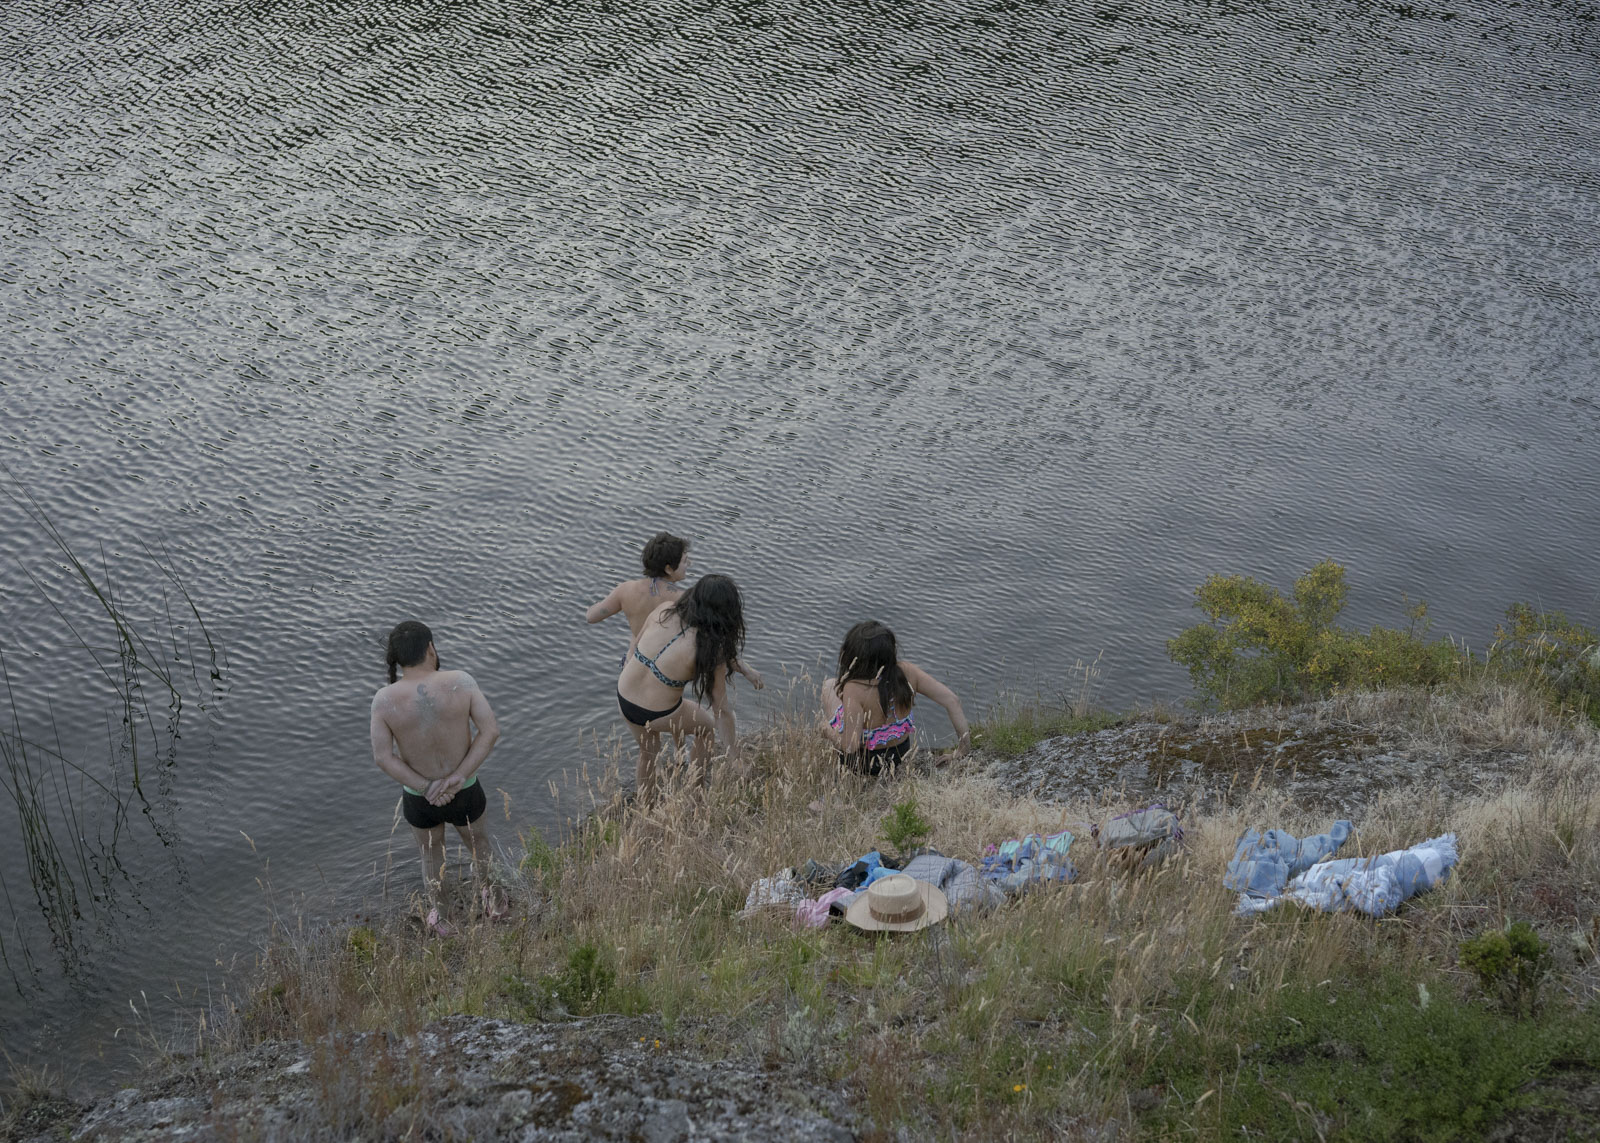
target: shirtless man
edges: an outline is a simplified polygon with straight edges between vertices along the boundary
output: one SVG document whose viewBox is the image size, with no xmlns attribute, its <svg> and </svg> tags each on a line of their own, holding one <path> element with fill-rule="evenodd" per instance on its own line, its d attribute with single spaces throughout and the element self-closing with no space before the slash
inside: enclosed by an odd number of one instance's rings
<svg viewBox="0 0 1600 1143">
<path fill-rule="evenodd" d="M 388 637 L 387 658 L 389 684 L 376 692 L 371 705 L 371 740 L 375 765 L 403 786 L 403 812 L 421 849 L 429 906 L 426 925 L 440 937 L 455 932 L 439 911 L 445 852 L 445 823 L 452 825 L 466 846 L 491 919 L 504 917 L 507 905 L 487 884 L 491 851 L 487 827 L 480 822 L 487 800 L 475 773 L 495 745 L 499 735 L 494 713 L 468 672 L 441 670 L 430 630 L 418 621 L 397 624 Z"/>
<path fill-rule="evenodd" d="M 679 597 L 685 589 L 682 584 L 689 571 L 689 541 L 663 531 L 648 540 L 641 554 L 645 576 L 618 584 L 605 598 L 586 609 L 586 622 L 594 625 L 621 611 L 627 618 L 631 632 L 629 650 L 631 652 L 647 619 L 658 607 Z M 764 688 L 764 680 L 760 673 L 736 660 L 732 668 L 734 673 L 743 674 L 757 691 Z M 622 659 L 626 662 L 628 655 L 626 651 Z"/>
</svg>

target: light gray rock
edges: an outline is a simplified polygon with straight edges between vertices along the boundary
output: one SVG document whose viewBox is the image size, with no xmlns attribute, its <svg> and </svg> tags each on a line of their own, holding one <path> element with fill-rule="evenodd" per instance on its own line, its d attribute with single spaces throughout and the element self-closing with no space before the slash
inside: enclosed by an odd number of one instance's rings
<svg viewBox="0 0 1600 1143">
<path fill-rule="evenodd" d="M 1136 722 L 1095 732 L 1045 739 L 1018 756 L 990 759 L 984 772 L 1003 790 L 1048 801 L 1132 805 L 1160 802 L 1177 811 L 1209 811 L 1230 805 L 1257 787 L 1280 789 L 1302 806 L 1352 818 L 1386 789 L 1422 782 L 1464 793 L 1491 790 L 1525 765 L 1527 756 L 1503 750 L 1449 751 L 1402 748 L 1375 730 L 1339 721 L 1325 702 L 1284 709 L 1254 709 L 1178 722 Z"/>
<path fill-rule="evenodd" d="M 645 1125 L 642 1134 L 644 1143 L 683 1143 L 690 1138 L 693 1131 L 686 1102 L 678 1099 L 664 1100 L 649 1099 L 644 1102 Z"/>
<path fill-rule="evenodd" d="M 74 1140 L 139 1142 L 180 1139 L 199 1143 L 242 1138 L 265 1141 L 419 1137 L 517 1139 L 533 1143 L 642 1140 L 646 1143 L 678 1143 L 765 1138 L 840 1143 L 853 1139 L 855 1118 L 841 1094 L 791 1075 L 735 1060 L 706 1061 L 656 1047 L 661 1029 L 651 1021 L 608 1016 L 560 1024 L 527 1025 L 454 1016 L 430 1025 L 412 1038 L 394 1039 L 379 1033 L 331 1038 L 316 1045 L 273 1043 L 140 1089 L 124 1089 L 87 1111 L 71 1135 Z"/>
</svg>

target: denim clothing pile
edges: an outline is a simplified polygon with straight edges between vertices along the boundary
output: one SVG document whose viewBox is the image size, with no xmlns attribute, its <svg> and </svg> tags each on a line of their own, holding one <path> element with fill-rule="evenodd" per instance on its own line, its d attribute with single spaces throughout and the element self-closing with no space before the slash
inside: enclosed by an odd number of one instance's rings
<svg viewBox="0 0 1600 1143">
<path fill-rule="evenodd" d="M 1244 915 L 1261 913 L 1287 900 L 1327 912 L 1356 911 L 1375 918 L 1395 911 L 1402 902 L 1441 883 L 1458 859 L 1456 834 L 1448 833 L 1403 849 L 1372 857 L 1330 861 L 1312 865 L 1288 881 L 1281 895 L 1264 897 L 1242 894 L 1235 912 Z"/>
<path fill-rule="evenodd" d="M 1290 878 L 1301 873 L 1338 850 L 1350 835 L 1353 823 L 1340 819 L 1325 833 L 1299 839 L 1283 830 L 1271 829 L 1263 832 L 1251 829 L 1239 840 L 1233 858 L 1228 864 L 1223 885 L 1254 898 L 1266 899 L 1282 895 Z"/>
</svg>

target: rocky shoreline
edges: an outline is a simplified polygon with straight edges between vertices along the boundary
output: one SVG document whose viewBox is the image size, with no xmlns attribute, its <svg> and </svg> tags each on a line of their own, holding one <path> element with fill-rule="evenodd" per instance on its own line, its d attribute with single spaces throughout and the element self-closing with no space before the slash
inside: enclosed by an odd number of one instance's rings
<svg viewBox="0 0 1600 1143">
<path fill-rule="evenodd" d="M 161 1141 L 392 1139 L 415 1138 L 508 1139 L 534 1143 L 609 1140 L 643 1143 L 768 1138 L 824 1143 L 853 1140 L 854 1116 L 841 1095 L 778 1069 L 688 1058 L 663 1046 L 662 1027 L 654 1019 L 603 1017 L 534 1025 L 458 1016 L 432 1023 L 411 1037 L 398 1038 L 382 1033 L 328 1037 L 317 1043 L 269 1042 L 209 1066 L 181 1070 L 139 1087 L 127 1087 L 87 1109 L 59 1102 L 11 1135 L 16 1140 Z"/>
</svg>

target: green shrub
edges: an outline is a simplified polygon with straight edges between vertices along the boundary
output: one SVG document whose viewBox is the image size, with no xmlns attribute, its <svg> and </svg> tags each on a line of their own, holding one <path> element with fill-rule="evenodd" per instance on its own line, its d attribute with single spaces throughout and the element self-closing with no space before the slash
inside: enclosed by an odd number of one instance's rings
<svg viewBox="0 0 1600 1143">
<path fill-rule="evenodd" d="M 1551 958 L 1550 949 L 1527 922 L 1516 922 L 1504 930 L 1494 930 L 1462 943 L 1460 950 L 1461 964 L 1476 975 L 1485 993 L 1497 997 L 1508 1012 L 1519 1015 L 1526 1009 L 1530 1014 L 1538 1010 L 1539 990 L 1549 970 Z"/>
<path fill-rule="evenodd" d="M 354 961 L 363 968 L 370 968 L 374 963 L 379 946 L 379 939 L 375 931 L 370 926 L 358 926 L 351 929 L 346 936 L 346 945 Z"/>
<path fill-rule="evenodd" d="M 540 831 L 533 829 L 525 841 L 524 854 L 520 863 L 522 870 L 526 872 L 535 872 L 543 878 L 547 878 L 556 871 L 560 863 L 560 853 L 546 841 Z"/>
<path fill-rule="evenodd" d="M 596 945 L 587 943 L 576 947 L 569 956 L 566 969 L 551 980 L 553 994 L 568 1010 L 576 1014 L 584 1014 L 601 1008 L 608 997 L 616 988 L 617 979 L 615 970 L 607 961 Z"/>
<path fill-rule="evenodd" d="M 1447 640 L 1429 642 L 1426 603 L 1408 608 L 1409 626 L 1403 630 L 1375 627 L 1367 633 L 1337 627 L 1334 622 L 1345 603 L 1347 591 L 1343 566 L 1325 559 L 1297 579 L 1288 598 L 1271 585 L 1246 576 L 1210 576 L 1196 591 L 1196 603 L 1209 621 L 1189 628 L 1167 644 L 1170 657 L 1188 668 L 1194 687 L 1208 701 L 1224 707 L 1302 700 L 1354 688 L 1399 684 L 1432 686 L 1456 674 L 1465 655 Z"/>
<path fill-rule="evenodd" d="M 1572 622 L 1561 611 L 1543 611 L 1525 603 L 1514 603 L 1507 609 L 1505 622 L 1497 626 L 1495 639 L 1487 655 L 1489 665 L 1506 675 L 1524 681 L 1551 703 L 1572 710 L 1600 725 L 1600 637 L 1591 629 Z"/>
<path fill-rule="evenodd" d="M 931 826 L 918 812 L 916 803 L 913 799 L 895 805 L 891 813 L 884 816 L 881 822 L 884 837 L 895 847 L 902 857 L 908 856 L 914 847 L 931 836 Z"/>
<path fill-rule="evenodd" d="M 571 949 L 561 971 L 542 975 L 532 982 L 513 972 L 502 973 L 498 982 L 498 991 L 512 1015 L 523 1020 L 542 1020 L 564 1015 L 583 1016 L 599 1012 L 617 1012 L 635 1014 L 646 1009 L 645 998 L 636 986 L 619 984 L 617 971 L 597 945 L 586 942 Z"/>
</svg>

